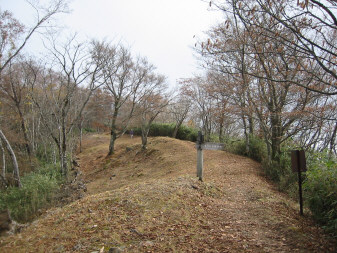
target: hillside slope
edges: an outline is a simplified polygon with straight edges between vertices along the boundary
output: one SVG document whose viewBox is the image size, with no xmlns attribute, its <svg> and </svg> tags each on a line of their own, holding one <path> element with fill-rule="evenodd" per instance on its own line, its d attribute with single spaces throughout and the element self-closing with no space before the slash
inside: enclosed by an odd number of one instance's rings
<svg viewBox="0 0 337 253">
<path fill-rule="evenodd" d="M 151 138 L 148 151 L 140 152 L 140 138 L 131 139 L 126 137 L 118 139 L 115 155 L 106 158 L 109 136 L 105 135 L 93 135 L 86 138 L 83 151 L 79 156 L 79 163 L 88 189 L 86 197 L 63 208 L 53 209 L 19 234 L 1 239 L 0 252 L 108 252 L 110 248 L 117 247 L 125 252 L 336 252 L 336 245 L 307 217 L 299 217 L 297 205 L 279 192 L 260 175 L 260 165 L 250 159 L 219 151 L 204 151 L 204 174 L 205 182 L 199 182 L 195 177 L 196 152 L 194 143 L 161 137 Z"/>
</svg>

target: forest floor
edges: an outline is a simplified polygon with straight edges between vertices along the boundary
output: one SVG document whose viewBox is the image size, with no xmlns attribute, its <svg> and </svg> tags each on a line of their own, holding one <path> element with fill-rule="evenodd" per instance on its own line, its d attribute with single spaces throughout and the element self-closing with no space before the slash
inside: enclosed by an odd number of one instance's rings
<svg viewBox="0 0 337 253">
<path fill-rule="evenodd" d="M 86 136 L 83 145 L 83 151 L 78 156 L 81 171 L 87 187 L 86 196 L 64 207 L 51 209 L 42 217 L 34 222 L 20 233 L 0 239 L 0 252 L 107 252 L 114 247 L 126 252 L 337 252 L 336 242 L 327 236 L 311 219 L 309 211 L 305 209 L 305 215 L 300 217 L 297 203 L 278 191 L 262 174 L 261 165 L 247 158 L 221 151 L 204 151 L 204 183 L 196 179 L 196 151 L 194 143 L 163 137 L 150 138 L 147 151 L 141 151 L 140 138 L 123 137 L 117 140 L 115 154 L 107 158 L 109 136 L 105 134 Z"/>
</svg>

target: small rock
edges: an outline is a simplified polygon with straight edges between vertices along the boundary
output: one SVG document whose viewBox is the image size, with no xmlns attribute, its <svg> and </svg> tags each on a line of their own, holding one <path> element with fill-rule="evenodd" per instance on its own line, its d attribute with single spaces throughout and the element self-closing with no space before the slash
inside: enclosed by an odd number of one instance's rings
<svg viewBox="0 0 337 253">
<path fill-rule="evenodd" d="M 79 164 L 77 160 L 73 160 L 73 165 L 77 167 L 79 167 Z"/>
<path fill-rule="evenodd" d="M 110 248 L 108 252 L 111 253 L 119 253 L 123 252 L 123 250 L 117 247 L 114 247 Z"/>
<path fill-rule="evenodd" d="M 73 250 L 80 250 L 82 248 L 82 244 L 80 243 L 76 244 L 73 248 Z"/>
<path fill-rule="evenodd" d="M 64 247 L 65 246 L 61 245 L 56 248 L 56 252 L 63 252 L 64 251 Z"/>
<path fill-rule="evenodd" d="M 192 185 L 190 186 L 194 189 L 199 189 L 199 187 L 194 185 Z"/>
<path fill-rule="evenodd" d="M 135 229 L 130 229 L 130 232 L 134 233 L 138 235 L 141 235 L 141 233 L 140 233 Z"/>
<path fill-rule="evenodd" d="M 154 242 L 150 241 L 144 241 L 146 242 L 142 242 L 141 241 L 140 246 L 145 247 L 150 247 L 154 245 Z"/>
</svg>

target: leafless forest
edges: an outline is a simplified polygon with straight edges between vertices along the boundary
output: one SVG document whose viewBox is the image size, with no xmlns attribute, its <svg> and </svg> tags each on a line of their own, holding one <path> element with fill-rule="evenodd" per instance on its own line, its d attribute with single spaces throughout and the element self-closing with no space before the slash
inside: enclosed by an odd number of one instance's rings
<svg viewBox="0 0 337 253">
<path fill-rule="evenodd" d="M 334 234 L 337 230 L 337 176 L 336 149 L 337 121 L 337 3 L 332 0 L 218 0 L 210 1 L 208 6 L 223 13 L 223 21 L 208 30 L 205 39 L 196 39 L 193 49 L 196 59 L 204 70 L 204 74 L 183 78 L 176 84 L 169 84 L 165 75 L 157 72 L 156 67 L 147 60 L 146 56 L 138 56 L 123 44 L 93 38 L 87 41 L 81 41 L 74 35 L 62 40 L 53 33 L 53 20 L 59 13 L 68 13 L 67 2 L 63 0 L 54 0 L 50 6 L 40 7 L 36 4 L 36 24 L 28 28 L 10 12 L 0 8 L 0 162 L 1 170 L 0 181 L 3 197 L 0 201 L 0 208 L 4 210 L 16 208 L 12 199 L 8 197 L 14 189 L 26 187 L 23 178 L 31 174 L 45 176 L 46 188 L 55 189 L 60 181 L 72 180 L 70 173 L 76 152 L 81 152 L 82 135 L 91 132 L 110 132 L 110 145 L 106 155 L 112 156 L 119 137 L 132 131 L 141 136 L 143 150 L 147 149 L 147 137 L 154 133 L 194 141 L 198 130 L 204 133 L 206 141 L 225 143 L 228 150 L 250 157 L 262 163 L 267 176 L 280 185 L 281 190 L 293 189 L 297 179 L 290 169 L 289 151 L 295 149 L 303 149 L 307 151 L 308 171 L 304 179 L 307 200 L 315 218 L 322 223 Z M 45 54 L 41 58 L 26 50 L 26 46 L 36 32 L 44 35 Z M 34 216 L 33 211 L 23 218 L 21 211 L 13 211 L 18 219 L 24 220 Z M 52 188 L 48 179 L 54 179 Z M 26 186 L 32 187 L 28 178 Z"/>
</svg>

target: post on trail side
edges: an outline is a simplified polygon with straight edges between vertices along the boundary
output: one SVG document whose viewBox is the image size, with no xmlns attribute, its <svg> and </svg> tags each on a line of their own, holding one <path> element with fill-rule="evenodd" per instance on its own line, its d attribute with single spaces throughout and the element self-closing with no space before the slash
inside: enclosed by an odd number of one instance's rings
<svg viewBox="0 0 337 253">
<path fill-rule="evenodd" d="M 203 154 L 202 145 L 204 141 L 204 136 L 203 136 L 201 131 L 199 131 L 198 134 L 196 146 L 197 150 L 197 176 L 201 182 L 203 179 Z"/>
<path fill-rule="evenodd" d="M 291 153 L 291 163 L 293 172 L 298 173 L 298 177 L 299 193 L 300 214 L 301 215 L 303 215 L 303 204 L 302 187 L 302 183 L 301 172 L 305 172 L 306 170 L 306 163 L 305 154 L 304 150 L 293 150 Z"/>
<path fill-rule="evenodd" d="M 220 143 L 218 143 L 204 142 L 204 135 L 203 137 L 201 130 L 200 132 L 199 130 L 196 144 L 197 154 L 197 176 L 201 182 L 202 180 L 203 182 L 203 149 L 208 150 L 223 150 L 224 148 L 224 144 Z"/>
</svg>

